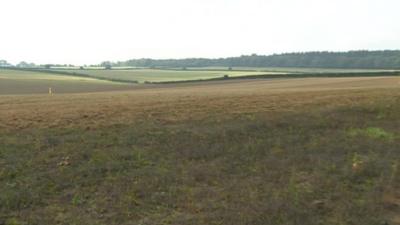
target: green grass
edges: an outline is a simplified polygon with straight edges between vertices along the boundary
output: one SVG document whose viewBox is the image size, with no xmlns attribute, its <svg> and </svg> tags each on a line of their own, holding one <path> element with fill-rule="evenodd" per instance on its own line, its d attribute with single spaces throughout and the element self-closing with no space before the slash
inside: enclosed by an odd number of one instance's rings
<svg viewBox="0 0 400 225">
<path fill-rule="evenodd" d="M 0 79 L 27 80 L 36 80 L 40 81 L 41 80 L 62 81 L 78 81 L 99 82 L 104 82 L 99 80 L 94 79 L 81 77 L 77 77 L 65 75 L 52 74 L 37 72 L 18 70 L 0 69 Z"/>
<path fill-rule="evenodd" d="M 349 131 L 349 135 L 354 137 L 355 136 L 361 136 L 368 137 L 378 139 L 394 140 L 395 136 L 393 133 L 388 132 L 381 128 L 373 127 L 367 127 L 369 128 L 361 129 L 352 129 Z"/>
<path fill-rule="evenodd" d="M 77 68 L 70 69 L 66 68 L 60 69 L 55 69 L 49 70 L 54 72 L 71 73 L 71 75 L 82 74 L 95 78 L 125 82 L 153 83 L 162 82 L 167 83 L 172 82 L 193 81 L 215 79 L 220 79 L 227 75 L 230 78 L 243 78 L 248 77 L 249 79 L 264 78 L 291 78 L 295 76 L 310 77 L 326 76 L 331 77 L 343 77 L 366 76 L 389 76 L 398 75 L 396 71 L 386 70 L 350 69 L 331 69 L 309 68 L 265 68 L 243 67 L 236 67 L 229 70 L 225 67 L 194 67 L 185 69 L 179 68 L 150 69 L 148 68 L 132 68 L 116 67 L 110 70 L 91 68 L 87 68 L 84 70 L 80 70 Z"/>
<path fill-rule="evenodd" d="M 48 88 L 51 87 L 55 93 L 71 93 L 92 92 L 97 91 L 120 90 L 129 88 L 127 84 L 116 83 L 112 82 L 89 78 L 65 75 L 26 71 L 14 70 L 0 69 L 0 95 L 5 94 L 44 94 L 48 93 Z"/>
<path fill-rule="evenodd" d="M 59 70 L 65 72 L 77 72 L 95 77 L 111 79 L 125 80 L 130 81 L 137 81 L 143 84 L 145 81 L 152 82 L 181 81 L 220 78 L 226 75 L 232 77 L 252 75 L 263 75 L 268 74 L 268 72 L 248 71 L 230 71 L 208 70 L 201 71 L 197 70 L 169 70 L 147 69 L 137 69 L 123 70 L 119 69 L 107 70 L 101 70 L 88 69 L 84 70 Z"/>
<path fill-rule="evenodd" d="M 287 67 L 232 67 L 233 72 L 234 71 L 256 71 L 260 72 L 279 73 L 357 73 L 380 72 L 389 72 L 394 70 L 374 69 L 354 69 L 322 68 L 309 68 Z M 188 67 L 188 69 L 193 70 L 228 70 L 228 67 Z M 180 68 L 175 68 L 178 69 Z"/>
</svg>

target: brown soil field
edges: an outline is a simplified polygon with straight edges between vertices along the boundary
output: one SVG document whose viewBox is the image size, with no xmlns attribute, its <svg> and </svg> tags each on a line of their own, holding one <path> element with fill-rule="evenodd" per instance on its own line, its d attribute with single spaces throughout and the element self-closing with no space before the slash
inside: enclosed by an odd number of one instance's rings
<svg viewBox="0 0 400 225">
<path fill-rule="evenodd" d="M 212 118 L 218 115 L 228 117 L 236 114 L 298 110 L 313 105 L 320 105 L 324 107 L 333 107 L 343 104 L 357 103 L 357 101 L 367 100 L 376 92 L 389 93 L 396 92 L 400 86 L 400 77 L 380 77 L 378 78 L 312 78 L 280 80 L 256 80 L 220 81 L 185 84 L 153 85 L 143 86 L 134 90 L 97 93 L 77 94 L 34 95 L 18 96 L 0 96 L 0 127 L 5 127 L 54 126 L 58 125 L 69 126 L 76 125 L 83 126 L 90 125 L 95 126 L 118 122 L 124 123 L 135 119 L 156 118 L 166 122 L 175 120 Z M 82 118 L 91 118 L 91 124 L 82 124 Z"/>
<path fill-rule="evenodd" d="M 86 224 L 129 225 L 133 224 L 154 225 L 218 224 L 229 225 L 299 224 L 324 225 L 346 224 L 353 225 L 400 224 L 400 152 L 400 79 L 396 77 L 314 78 L 279 80 L 237 80 L 158 85 L 140 85 L 131 90 L 89 93 L 42 95 L 0 95 L 0 224 Z"/>
</svg>

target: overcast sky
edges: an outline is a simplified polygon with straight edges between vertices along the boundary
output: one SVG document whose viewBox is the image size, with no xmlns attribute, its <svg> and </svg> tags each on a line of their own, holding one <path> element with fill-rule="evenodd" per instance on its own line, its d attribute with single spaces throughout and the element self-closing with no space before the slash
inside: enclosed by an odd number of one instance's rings
<svg viewBox="0 0 400 225">
<path fill-rule="evenodd" d="M 104 60 L 124 60 L 143 57 L 162 58 L 207 57 L 213 58 L 255 53 L 260 54 L 268 54 L 286 52 L 323 50 L 340 51 L 363 49 L 400 49 L 400 0 L 394 0 L 95 0 L 0 0 L 0 58 L 16 63 L 22 60 L 38 63 L 58 63 L 87 64 L 98 63 Z"/>
</svg>

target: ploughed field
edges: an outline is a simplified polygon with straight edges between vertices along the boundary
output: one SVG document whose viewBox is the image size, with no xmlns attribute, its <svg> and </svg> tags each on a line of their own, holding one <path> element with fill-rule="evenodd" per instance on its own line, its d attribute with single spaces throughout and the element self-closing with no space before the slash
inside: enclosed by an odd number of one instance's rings
<svg viewBox="0 0 400 225">
<path fill-rule="evenodd" d="M 263 224 L 400 224 L 400 79 L 396 77 L 362 78 L 315 78 L 268 80 L 239 80 L 215 81 L 187 84 L 151 85 L 144 89 L 113 92 L 53 95 L 0 96 L 0 224 L 183 224 Z"/>
<path fill-rule="evenodd" d="M 215 81 L 209 79 L 221 78 L 225 75 L 232 77 L 240 77 L 266 75 L 281 75 L 285 72 L 249 71 L 198 70 L 185 71 L 167 70 L 144 69 L 116 70 L 103 70 L 97 69 L 77 70 L 79 69 L 69 70 L 65 69 L 57 71 L 53 70 L 35 71 L 31 71 L 0 69 L 0 95 L 39 94 L 44 94 L 48 93 L 50 87 L 55 94 L 76 93 L 83 93 L 113 91 L 144 89 L 152 89 L 156 87 L 175 87 L 186 86 L 186 87 L 222 84 L 221 88 L 225 88 L 224 83 L 235 84 L 235 87 L 245 86 L 257 84 L 261 88 L 267 88 L 280 89 L 285 92 L 287 88 L 292 88 L 298 86 L 305 88 L 310 85 L 317 89 L 319 85 L 328 89 L 337 88 L 368 88 L 379 87 L 388 85 L 397 87 L 398 85 L 396 78 L 378 77 L 328 78 L 291 78 L 290 80 L 286 78 L 279 78 L 270 79 L 262 78 L 252 81 L 246 80 L 245 78 L 232 80 L 228 79 Z M 151 82 L 162 82 L 187 81 L 189 80 L 204 80 L 201 82 L 194 82 L 186 84 L 179 83 L 163 84 L 142 84 L 146 81 Z M 140 84 L 131 83 L 134 81 L 140 81 Z M 320 71 L 321 75 L 327 71 Z M 396 80 L 392 83 L 392 79 Z"/>
</svg>

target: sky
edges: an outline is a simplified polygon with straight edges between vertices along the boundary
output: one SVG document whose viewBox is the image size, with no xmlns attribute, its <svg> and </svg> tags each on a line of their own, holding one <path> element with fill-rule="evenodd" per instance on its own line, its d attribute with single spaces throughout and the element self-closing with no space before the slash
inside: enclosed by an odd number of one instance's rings
<svg viewBox="0 0 400 225">
<path fill-rule="evenodd" d="M 200 57 L 214 58 L 255 54 L 264 55 L 287 52 L 364 50 L 400 49 L 400 0 L 394 0 L 34 0 L 0 0 L 0 58 L 15 63 L 25 60 L 39 64 L 52 63 L 81 65 L 86 64 L 96 64 L 106 60 L 116 61 L 137 58 L 177 58 Z"/>
</svg>

